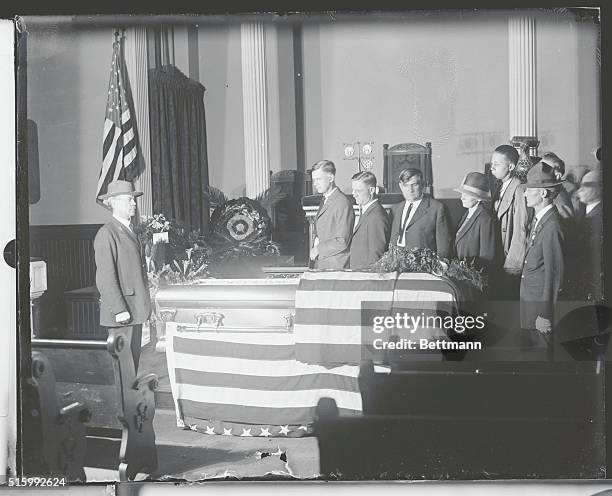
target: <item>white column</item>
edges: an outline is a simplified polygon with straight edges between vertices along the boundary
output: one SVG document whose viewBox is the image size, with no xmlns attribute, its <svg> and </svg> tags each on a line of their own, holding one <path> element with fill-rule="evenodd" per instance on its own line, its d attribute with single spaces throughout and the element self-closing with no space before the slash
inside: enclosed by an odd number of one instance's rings
<svg viewBox="0 0 612 496">
<path fill-rule="evenodd" d="M 524 136 L 537 137 L 536 67 L 536 59 L 535 18 L 522 16 L 509 18 L 509 98 L 510 136 Z"/>
<path fill-rule="evenodd" d="M 243 103 L 244 129 L 246 193 L 247 197 L 254 198 L 269 187 L 269 167 L 267 126 L 268 126 L 265 62 L 264 27 L 262 22 L 251 22 L 241 24 L 241 48 Z"/>
<path fill-rule="evenodd" d="M 131 89 L 141 154 L 139 161 L 139 165 L 144 167 L 144 170 L 136 180 L 134 186 L 144 193 L 139 202 L 139 214 L 149 216 L 153 214 L 152 201 L 152 189 L 150 143 L 149 118 L 148 71 L 147 36 L 145 27 L 133 27 L 126 29 L 124 51 L 125 61 Z"/>
</svg>

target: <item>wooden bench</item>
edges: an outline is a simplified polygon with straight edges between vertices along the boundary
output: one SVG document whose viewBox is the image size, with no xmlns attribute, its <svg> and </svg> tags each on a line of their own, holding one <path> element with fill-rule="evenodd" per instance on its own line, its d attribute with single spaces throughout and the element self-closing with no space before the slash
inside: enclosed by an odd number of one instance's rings
<svg viewBox="0 0 612 496">
<path fill-rule="evenodd" d="M 362 365 L 359 379 L 364 413 L 363 417 L 341 418 L 332 399 L 324 399 L 319 403 L 314 430 L 319 444 L 321 472 L 324 477 L 347 479 L 491 479 L 518 478 L 603 478 L 605 464 L 603 376 L 597 372 L 595 363 L 460 364 L 443 362 L 417 365 L 413 370 L 395 371 L 388 374 L 374 373 L 371 363 Z"/>
<path fill-rule="evenodd" d="M 53 369 L 55 377 L 55 390 L 60 406 L 78 403 L 87 406 L 91 413 L 87 430 L 87 436 L 120 437 L 121 443 L 118 463 L 118 477 L 120 481 L 133 480 L 137 473 L 151 473 L 157 469 L 157 456 L 153 423 L 155 412 L 154 391 L 157 386 L 157 375 L 150 373 L 136 377 L 131 352 L 129 331 L 121 330 L 111 334 L 106 341 L 32 339 L 32 348 L 44 356 Z"/>
</svg>

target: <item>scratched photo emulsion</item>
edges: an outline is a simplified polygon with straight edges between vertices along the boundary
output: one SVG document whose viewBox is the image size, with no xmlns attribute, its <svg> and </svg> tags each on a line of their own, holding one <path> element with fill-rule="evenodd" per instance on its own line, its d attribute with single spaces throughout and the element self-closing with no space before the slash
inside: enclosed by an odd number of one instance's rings
<svg viewBox="0 0 612 496">
<path fill-rule="evenodd" d="M 263 480 L 408 480 L 605 479 L 609 464 L 606 372 L 612 315 L 604 285 L 603 224 L 605 166 L 602 161 L 600 21 L 598 9 L 571 9 L 269 14 L 164 16 L 23 16 L 16 21 L 18 173 L 28 193 L 19 197 L 22 269 L 29 262 L 29 295 L 21 293 L 19 474 L 15 485 L 144 481 Z"/>
</svg>

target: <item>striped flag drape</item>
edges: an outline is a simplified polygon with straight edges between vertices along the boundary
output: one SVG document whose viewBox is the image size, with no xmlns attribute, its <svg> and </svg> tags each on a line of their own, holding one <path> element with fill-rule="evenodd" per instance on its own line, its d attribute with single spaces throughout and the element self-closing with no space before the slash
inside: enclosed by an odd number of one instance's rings
<svg viewBox="0 0 612 496">
<path fill-rule="evenodd" d="M 134 119 L 128 101 L 125 83 L 127 79 L 124 74 L 124 66 L 121 55 L 121 42 L 116 40 L 113 44 L 113 50 L 103 134 L 103 161 L 97 185 L 96 198 L 105 193 L 110 182 L 119 179 L 132 180 L 136 166 L 137 149 L 134 128 Z"/>
</svg>

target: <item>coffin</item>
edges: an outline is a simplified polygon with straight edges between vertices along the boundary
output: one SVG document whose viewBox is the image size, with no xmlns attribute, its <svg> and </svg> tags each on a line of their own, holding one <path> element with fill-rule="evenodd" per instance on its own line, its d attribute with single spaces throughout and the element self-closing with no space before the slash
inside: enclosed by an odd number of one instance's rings
<svg viewBox="0 0 612 496">
<path fill-rule="evenodd" d="M 254 436 L 298 436 L 310 433 L 316 407 L 321 398 L 334 398 L 342 415 L 361 415 L 362 401 L 357 380 L 364 342 L 372 337 L 371 329 L 361 323 L 361 310 L 366 300 L 375 299 L 389 310 L 394 301 L 398 307 L 409 300 L 418 301 L 421 306 L 432 299 L 453 302 L 455 297 L 449 282 L 428 274 L 384 274 L 344 271 L 313 271 L 298 277 L 266 279 L 209 279 L 195 285 L 176 285 L 160 288 L 156 296 L 157 316 L 165 322 L 165 349 L 178 425 L 211 434 Z M 441 353 L 428 354 L 428 360 L 441 360 Z M 380 359 L 376 370 L 389 371 Z"/>
</svg>

